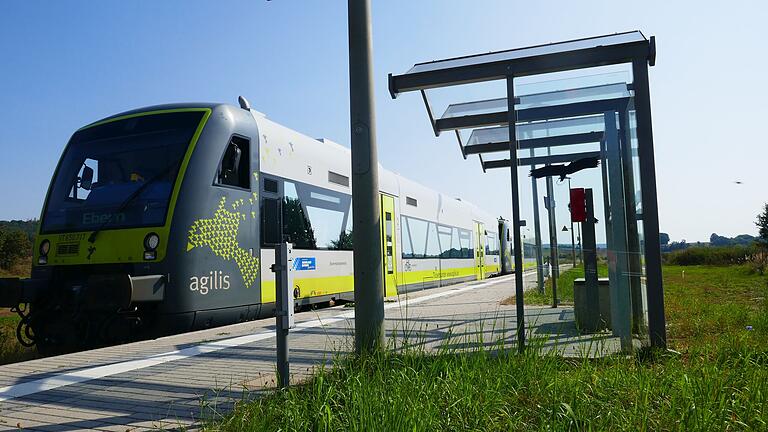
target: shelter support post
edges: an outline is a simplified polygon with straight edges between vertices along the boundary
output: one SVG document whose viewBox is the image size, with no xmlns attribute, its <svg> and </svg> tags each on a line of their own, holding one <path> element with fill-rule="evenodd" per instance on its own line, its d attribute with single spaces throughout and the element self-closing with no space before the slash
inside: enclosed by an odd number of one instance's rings
<svg viewBox="0 0 768 432">
<path fill-rule="evenodd" d="M 350 71 L 350 110 L 352 177 L 353 238 L 354 246 L 355 344 L 356 353 L 365 352 L 380 348 L 384 341 L 384 306 L 383 265 L 380 222 L 380 204 L 378 180 L 378 166 L 375 133 L 372 72 L 372 51 L 370 9 L 370 0 L 348 0 L 349 65 Z"/>
<path fill-rule="evenodd" d="M 515 280 L 518 350 L 522 353 L 525 349 L 525 320 L 524 301 L 523 260 L 522 255 L 523 249 L 521 234 L 518 180 L 516 122 L 514 82 L 514 76 L 507 75 L 506 80 L 508 109 L 507 114 L 507 120 L 509 132 L 510 173 L 511 179 L 512 216 Z"/>
<path fill-rule="evenodd" d="M 559 267 L 557 245 L 557 229 L 555 215 L 555 207 L 556 205 L 554 197 L 553 179 L 551 176 L 546 178 L 547 196 L 547 205 L 549 232 L 550 254 L 550 275 L 552 286 L 552 291 L 553 295 L 552 304 L 553 308 L 558 306 L 557 289 L 557 285 L 559 273 L 558 269 Z"/>
<path fill-rule="evenodd" d="M 532 184 L 533 212 L 536 262 L 537 274 L 537 288 L 540 293 L 544 293 L 543 257 L 541 233 L 541 228 L 538 197 L 538 188 L 537 179 L 532 176 L 531 179 Z M 535 154 L 534 149 L 530 148 L 530 157 L 533 158 Z M 531 169 L 537 169 L 534 164 Z"/>
<path fill-rule="evenodd" d="M 636 59 L 632 64 L 636 114 L 639 164 L 642 200 L 642 215 L 644 238 L 644 248 L 646 271 L 646 284 L 648 307 L 648 327 L 651 346 L 662 348 L 666 348 L 666 324 L 664 308 L 664 292 L 662 282 L 660 245 L 659 238 L 659 224 L 653 139 L 647 61 Z"/>
</svg>

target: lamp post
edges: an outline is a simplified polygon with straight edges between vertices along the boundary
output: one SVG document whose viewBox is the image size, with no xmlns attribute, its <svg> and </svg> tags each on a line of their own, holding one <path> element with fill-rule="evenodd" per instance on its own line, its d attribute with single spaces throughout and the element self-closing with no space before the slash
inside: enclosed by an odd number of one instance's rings
<svg viewBox="0 0 768 432">
<path fill-rule="evenodd" d="M 374 351 L 384 345 L 384 305 L 383 258 L 381 241 L 380 208 L 374 103 L 370 0 L 348 0 L 351 147 L 352 173 L 353 239 L 354 244 L 355 348 L 358 353 Z"/>
<path fill-rule="evenodd" d="M 572 255 L 573 267 L 576 267 L 576 263 L 575 242 L 573 226 L 573 224 L 570 230 L 572 240 Z M 568 232 L 569 230 L 565 224 L 562 229 L 563 232 Z"/>
</svg>

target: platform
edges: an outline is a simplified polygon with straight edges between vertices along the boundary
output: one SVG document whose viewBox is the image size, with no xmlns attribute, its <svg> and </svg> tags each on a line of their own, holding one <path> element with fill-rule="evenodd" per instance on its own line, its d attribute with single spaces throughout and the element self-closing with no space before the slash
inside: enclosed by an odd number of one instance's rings
<svg viewBox="0 0 768 432">
<path fill-rule="evenodd" d="M 44 431 L 98 430 L 117 431 L 187 427 L 230 411 L 236 401 L 256 397 L 274 388 L 275 355 L 274 318 L 147 341 L 13 364 L 0 367 L 0 430 L 18 429 Z M 447 335 L 452 335 L 447 343 L 459 348 L 468 342 L 477 341 L 480 332 L 486 344 L 494 344 L 502 337 L 511 348 L 515 346 L 515 306 L 500 305 L 500 301 L 514 293 L 513 275 L 411 293 L 385 303 L 389 341 L 401 342 L 404 335 L 430 349 L 445 342 Z M 332 361 L 333 355 L 351 350 L 354 312 L 352 308 L 339 306 L 296 315 L 297 327 L 290 336 L 292 381 L 299 381 L 306 378 L 318 365 Z M 565 355 L 600 355 L 618 350 L 618 341 L 608 335 L 579 336 L 575 329 L 572 307 L 526 306 L 526 318 L 530 338 L 542 337 L 545 349 L 554 349 Z M 525 278 L 535 285 L 535 276 Z"/>
</svg>

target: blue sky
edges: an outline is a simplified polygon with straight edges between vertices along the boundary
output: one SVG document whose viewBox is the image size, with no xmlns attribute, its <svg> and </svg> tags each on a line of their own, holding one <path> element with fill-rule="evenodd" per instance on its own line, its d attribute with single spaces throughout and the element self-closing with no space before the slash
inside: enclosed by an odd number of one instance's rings
<svg viewBox="0 0 768 432">
<path fill-rule="evenodd" d="M 433 136 L 419 95 L 406 94 L 393 101 L 387 91 L 387 72 L 402 73 L 416 62 L 636 29 L 658 38 L 657 66 L 650 70 L 661 228 L 675 239 L 707 240 L 712 232 L 727 235 L 757 232 L 752 221 L 768 197 L 764 185 L 768 149 L 761 124 L 768 115 L 764 27 L 768 19 L 768 8 L 761 2 L 646 2 L 373 1 L 373 21 L 377 123 L 380 162 L 386 167 L 440 191 L 468 199 L 495 214 L 509 216 L 509 172 L 501 170 L 483 175 L 476 159 L 462 160 L 452 135 Z M 0 19 L 0 147 L 3 156 L 0 160 L 0 219 L 38 217 L 51 174 L 69 136 L 77 128 L 101 117 L 140 106 L 181 101 L 216 101 L 236 103 L 237 95 L 246 95 L 254 107 L 276 121 L 307 134 L 349 144 L 346 2 L 281 0 L 201 1 L 3 1 Z M 566 186 L 556 186 L 564 210 Z M 528 212 L 531 204 L 523 202 L 523 213 Z M 571 241 L 563 232 L 560 241 Z"/>
</svg>

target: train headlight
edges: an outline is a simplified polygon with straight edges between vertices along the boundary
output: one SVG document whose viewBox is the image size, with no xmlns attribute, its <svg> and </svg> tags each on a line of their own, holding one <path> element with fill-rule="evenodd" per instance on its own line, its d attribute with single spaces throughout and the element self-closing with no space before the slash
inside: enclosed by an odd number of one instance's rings
<svg viewBox="0 0 768 432">
<path fill-rule="evenodd" d="M 160 239 L 156 233 L 153 232 L 146 235 L 144 239 L 144 246 L 146 251 L 152 251 L 156 250 L 159 245 Z"/>
<path fill-rule="evenodd" d="M 39 254 L 42 256 L 47 256 L 49 252 L 50 248 L 50 244 L 49 240 L 45 239 L 40 243 L 39 250 Z"/>
</svg>

